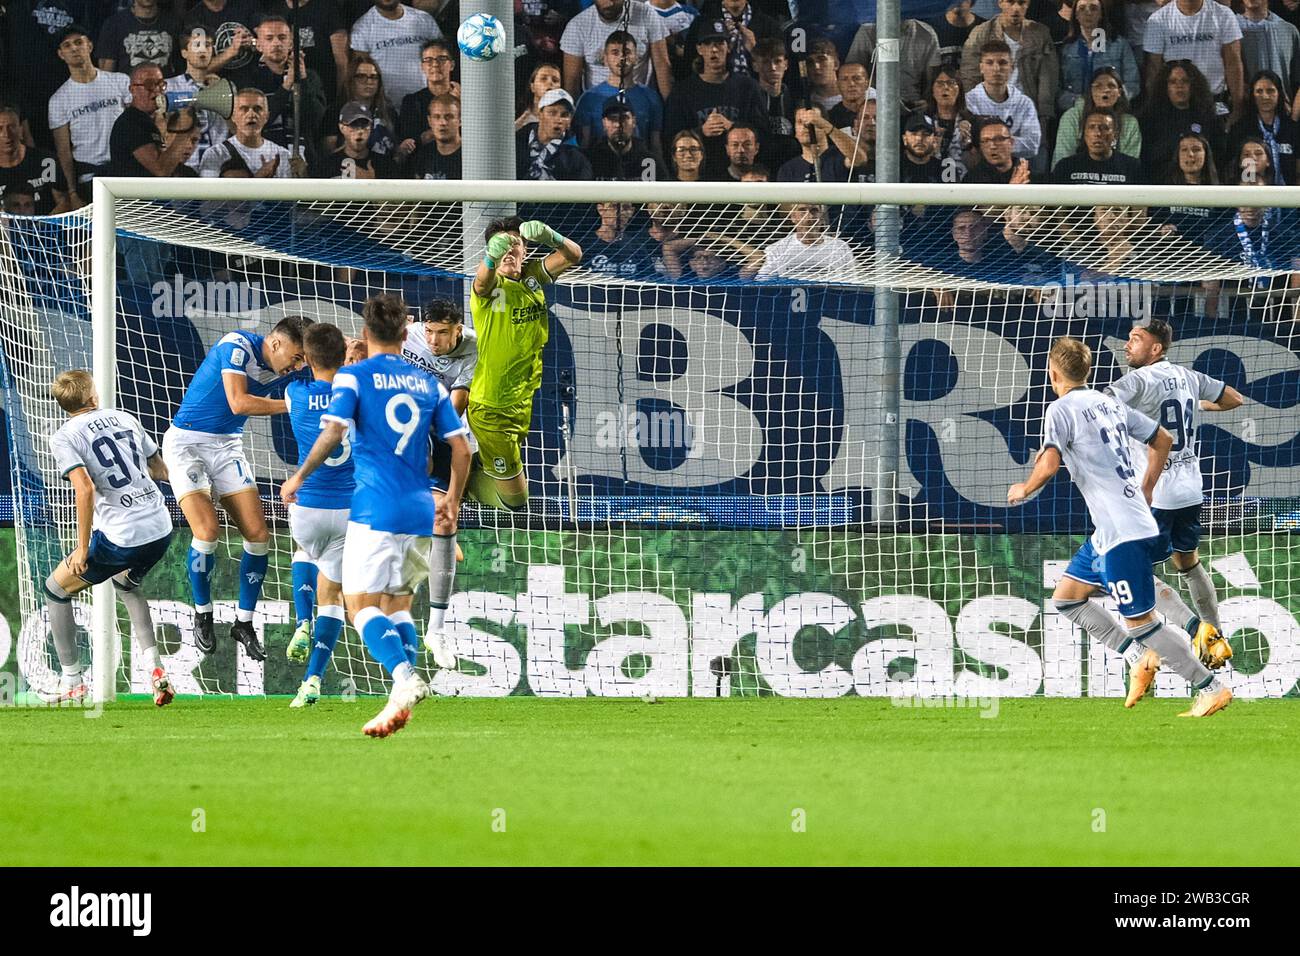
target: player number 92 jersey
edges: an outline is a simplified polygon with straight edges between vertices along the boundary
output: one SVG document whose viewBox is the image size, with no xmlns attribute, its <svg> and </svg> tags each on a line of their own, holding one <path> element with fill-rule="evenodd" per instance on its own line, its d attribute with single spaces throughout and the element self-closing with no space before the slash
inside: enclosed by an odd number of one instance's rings
<svg viewBox="0 0 1300 956">
<path fill-rule="evenodd" d="M 331 404 L 321 420 L 351 424 L 355 435 L 353 450 L 356 490 L 352 499 L 350 520 L 384 532 L 427 536 L 433 533 L 434 503 L 428 489 L 428 436 L 431 432 L 444 441 L 467 432 L 445 390 L 432 376 L 395 354 L 381 354 L 340 370 L 334 378 Z"/>
<path fill-rule="evenodd" d="M 160 491 L 148 472 L 147 460 L 158 452 L 158 446 L 133 416 L 121 410 L 101 409 L 74 416 L 62 425 L 51 439 L 51 448 L 61 475 L 66 477 L 79 466 L 85 468 L 95 488 L 93 528 L 103 533 L 113 544 L 126 548 L 149 543 L 171 533 L 172 523 Z"/>
<path fill-rule="evenodd" d="M 1225 383 L 1201 373 L 1166 361 L 1160 361 L 1148 366 L 1130 371 L 1106 389 L 1107 393 L 1158 422 L 1172 434 L 1173 442 L 1164 472 L 1157 483 L 1153 495 L 1152 507 L 1171 510 L 1198 505 L 1203 502 L 1203 480 L 1200 465 L 1197 432 L 1201 400 L 1217 402 L 1226 390 Z M 1143 465 L 1139 462 L 1139 481 L 1142 477 Z"/>
<path fill-rule="evenodd" d="M 1091 540 L 1095 550 L 1100 556 L 1122 542 L 1155 537 L 1159 531 L 1142 491 L 1129 438 L 1146 443 L 1154 437 L 1158 427 L 1155 422 L 1120 402 L 1097 391 L 1079 387 L 1050 403 L 1045 418 L 1044 447 L 1056 447 L 1085 501 L 1095 528 Z"/>
</svg>

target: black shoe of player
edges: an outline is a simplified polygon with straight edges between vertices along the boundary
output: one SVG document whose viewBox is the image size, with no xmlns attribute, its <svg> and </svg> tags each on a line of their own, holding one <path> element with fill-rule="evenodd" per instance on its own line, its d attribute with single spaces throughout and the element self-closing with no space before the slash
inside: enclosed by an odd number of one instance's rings
<svg viewBox="0 0 1300 956">
<path fill-rule="evenodd" d="M 194 628 L 195 644 L 202 654 L 209 655 L 215 652 L 216 644 L 213 621 L 213 612 L 196 612 L 194 618 Z"/>
<path fill-rule="evenodd" d="M 244 645 L 250 658 L 256 661 L 265 661 L 266 657 L 264 648 L 256 633 L 252 622 L 245 622 L 237 621 L 232 626 L 230 634 L 232 639 Z"/>
</svg>

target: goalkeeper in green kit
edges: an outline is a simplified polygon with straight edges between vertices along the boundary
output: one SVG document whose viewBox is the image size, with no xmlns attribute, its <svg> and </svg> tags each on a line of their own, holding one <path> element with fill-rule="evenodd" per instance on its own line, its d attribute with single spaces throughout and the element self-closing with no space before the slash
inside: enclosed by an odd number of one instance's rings
<svg viewBox="0 0 1300 956">
<path fill-rule="evenodd" d="M 582 248 L 538 220 L 526 221 L 513 217 L 493 221 L 485 231 L 486 251 L 472 284 L 470 308 L 478 343 L 478 363 L 471 383 L 467 412 L 468 423 L 479 446 L 478 461 L 466 488 L 470 497 L 488 507 L 516 509 L 526 504 L 529 493 L 520 450 L 530 426 L 533 395 L 542 381 L 542 352 L 549 335 L 549 315 L 544 287 L 581 262 Z M 526 262 L 528 243 L 537 243 L 553 250 L 542 259 Z"/>
</svg>

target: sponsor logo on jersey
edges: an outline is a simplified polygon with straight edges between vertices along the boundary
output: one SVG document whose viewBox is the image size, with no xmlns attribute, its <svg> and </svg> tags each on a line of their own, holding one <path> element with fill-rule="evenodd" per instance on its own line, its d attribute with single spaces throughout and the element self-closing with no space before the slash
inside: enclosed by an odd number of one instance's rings
<svg viewBox="0 0 1300 956">
<path fill-rule="evenodd" d="M 506 470 L 506 461 L 501 457 L 495 457 L 493 460 L 493 466 L 495 471 L 503 475 Z"/>
</svg>

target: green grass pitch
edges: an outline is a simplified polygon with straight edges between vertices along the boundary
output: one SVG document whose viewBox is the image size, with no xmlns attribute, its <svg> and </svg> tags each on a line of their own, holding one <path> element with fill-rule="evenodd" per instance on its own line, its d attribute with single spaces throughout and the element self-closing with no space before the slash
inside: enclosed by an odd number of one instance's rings
<svg viewBox="0 0 1300 956">
<path fill-rule="evenodd" d="M 385 741 L 364 738 L 359 727 L 379 708 L 379 699 L 326 699 L 310 711 L 289 711 L 286 697 L 251 700 L 181 699 L 162 712 L 140 698 L 118 701 L 95 720 L 78 710 L 6 708 L 0 715 L 5 758 L 0 790 L 0 862 L 11 865 L 419 865 L 500 864 L 1233 865 L 1300 863 L 1294 828 L 1300 761 L 1300 710 L 1294 701 L 1240 702 L 1208 721 L 1179 720 L 1182 700 L 1148 700 L 1129 713 L 1115 700 L 1001 700 L 996 718 L 976 709 L 899 708 L 884 700 L 579 700 L 438 698 L 421 705 L 408 729 Z"/>
</svg>

